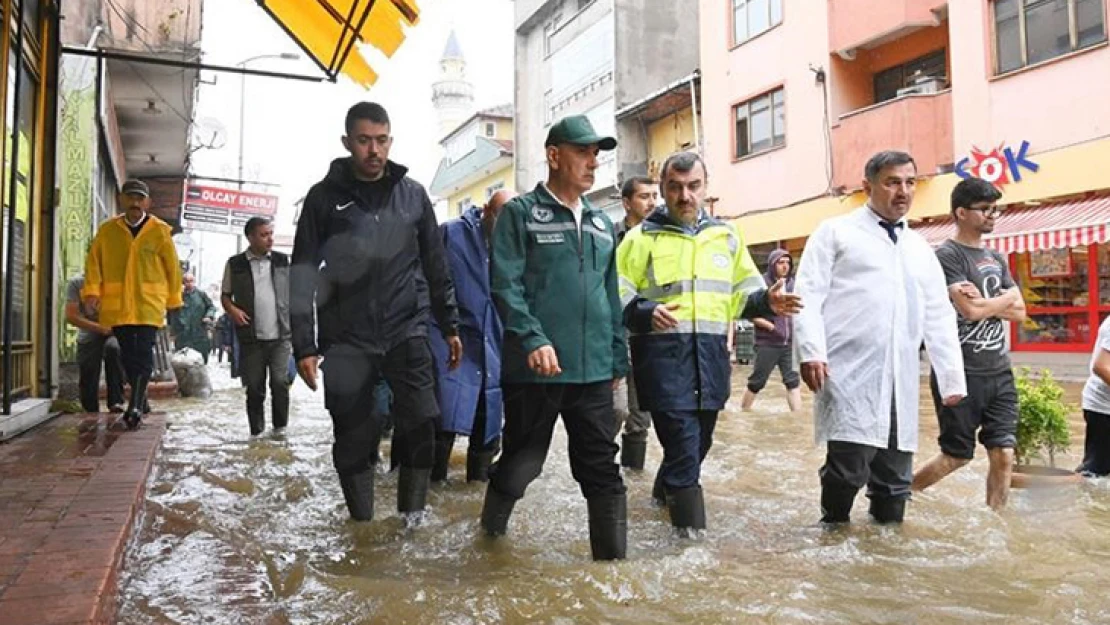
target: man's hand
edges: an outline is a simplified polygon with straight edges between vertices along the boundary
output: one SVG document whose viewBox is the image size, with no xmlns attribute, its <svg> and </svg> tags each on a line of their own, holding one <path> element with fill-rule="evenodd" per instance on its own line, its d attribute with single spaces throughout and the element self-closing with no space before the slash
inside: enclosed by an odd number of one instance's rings
<svg viewBox="0 0 1110 625">
<path fill-rule="evenodd" d="M 960 403 L 964 399 L 965 395 L 951 395 L 943 398 L 942 402 L 944 406 L 949 407 L 954 407 Z"/>
<path fill-rule="evenodd" d="M 306 356 L 297 361 L 297 369 L 301 378 L 312 391 L 317 391 L 317 372 L 319 360 L 319 356 Z"/>
<path fill-rule="evenodd" d="M 449 370 L 455 370 L 460 365 L 463 353 L 463 345 L 458 335 L 446 337 L 446 341 L 449 348 L 448 363 Z"/>
<path fill-rule="evenodd" d="M 535 372 L 544 377 L 553 377 L 562 373 L 555 350 L 551 345 L 545 345 L 535 350 L 528 355 L 528 366 Z"/>
<path fill-rule="evenodd" d="M 978 288 L 972 283 L 968 281 L 964 281 L 951 285 L 962 294 L 971 299 L 982 299 L 982 295 Z"/>
<path fill-rule="evenodd" d="M 105 337 L 111 337 L 113 334 L 112 328 L 107 326 L 98 325 L 97 329 L 97 333 Z"/>
<path fill-rule="evenodd" d="M 618 390 L 620 386 L 621 380 L 622 382 L 621 378 L 614 378 L 612 381 L 612 389 L 614 392 Z"/>
<path fill-rule="evenodd" d="M 250 318 L 244 310 L 238 307 L 233 307 L 228 313 L 229 316 L 235 324 L 237 326 L 242 327 L 250 324 Z"/>
<path fill-rule="evenodd" d="M 768 301 L 771 308 L 774 313 L 779 316 L 790 316 L 799 312 L 803 307 L 802 300 L 799 295 L 791 293 L 785 292 L 785 281 L 780 278 L 768 291 Z"/>
<path fill-rule="evenodd" d="M 95 311 L 99 311 L 100 305 L 100 298 L 97 296 L 86 296 L 83 302 L 85 307 L 89 310 Z"/>
<path fill-rule="evenodd" d="M 676 327 L 679 322 L 670 312 L 679 309 L 679 304 L 674 303 L 663 305 L 657 305 L 653 311 L 652 318 L 652 324 L 653 330 L 661 332 Z"/>
<path fill-rule="evenodd" d="M 801 375 L 808 388 L 814 392 L 818 392 L 823 389 L 826 380 L 830 374 L 827 362 L 811 361 L 801 363 Z"/>
<path fill-rule="evenodd" d="M 775 327 L 774 323 L 766 319 L 760 318 L 756 318 L 752 320 L 754 326 L 764 331 L 771 332 L 775 331 Z"/>
<path fill-rule="evenodd" d="M 728 354 L 732 354 L 734 350 L 735 341 L 736 325 L 734 322 L 730 322 L 727 334 L 726 343 L 726 349 Z"/>
</svg>

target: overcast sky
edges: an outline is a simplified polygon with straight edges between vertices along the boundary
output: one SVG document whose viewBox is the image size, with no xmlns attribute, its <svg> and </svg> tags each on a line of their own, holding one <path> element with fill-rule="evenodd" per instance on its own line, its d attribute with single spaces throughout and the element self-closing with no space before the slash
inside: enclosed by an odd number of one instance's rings
<svg viewBox="0 0 1110 625">
<path fill-rule="evenodd" d="M 271 191 L 281 197 L 277 233 L 292 233 L 293 206 L 326 172 L 330 160 L 344 154 L 340 141 L 346 109 L 360 100 L 372 100 L 384 105 L 390 114 L 395 140 L 391 158 L 409 167 L 411 176 L 428 186 L 438 164 L 437 123 L 431 100 L 431 86 L 439 76 L 439 62 L 450 30 L 454 27 L 468 64 L 467 75 L 475 90 L 475 106 L 479 108 L 512 102 L 513 76 L 513 6 L 511 0 L 417 0 L 422 17 L 393 57 L 387 60 L 372 49 L 363 52 L 379 75 L 379 80 L 368 92 L 342 77 L 336 85 L 253 77 L 246 78 L 245 178 L 281 183 Z M 205 63 L 231 65 L 260 54 L 303 53 L 253 0 L 221 0 L 205 3 L 202 39 Z M 227 142 L 221 149 L 202 149 L 193 156 L 194 175 L 233 178 L 237 177 L 240 91 L 241 80 L 237 75 L 203 72 L 195 117 L 216 119 L 227 129 Z M 215 234 L 194 235 L 204 247 L 205 258 L 221 259 L 202 267 L 201 285 L 219 280 L 224 258 L 235 252 L 234 237 Z M 319 74 L 317 66 L 305 58 L 299 61 L 269 59 L 252 62 L 251 68 L 305 74 Z"/>
</svg>

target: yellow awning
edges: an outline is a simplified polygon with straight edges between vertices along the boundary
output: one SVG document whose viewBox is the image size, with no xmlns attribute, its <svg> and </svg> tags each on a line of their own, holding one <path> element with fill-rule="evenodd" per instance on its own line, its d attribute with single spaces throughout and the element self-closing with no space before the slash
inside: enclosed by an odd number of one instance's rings
<svg viewBox="0 0 1110 625">
<path fill-rule="evenodd" d="M 279 24 L 322 69 L 332 81 L 341 73 L 368 89 L 377 79 L 377 74 L 358 51 L 358 44 L 371 44 L 388 57 L 393 55 L 406 38 L 402 25 L 413 26 L 418 22 L 419 12 L 414 0 L 255 0 Z"/>
</svg>

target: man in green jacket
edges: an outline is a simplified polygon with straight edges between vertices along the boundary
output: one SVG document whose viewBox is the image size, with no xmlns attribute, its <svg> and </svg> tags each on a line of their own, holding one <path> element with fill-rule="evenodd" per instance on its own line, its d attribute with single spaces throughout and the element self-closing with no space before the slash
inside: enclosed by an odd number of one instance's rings
<svg viewBox="0 0 1110 625">
<path fill-rule="evenodd" d="M 482 516 L 482 526 L 490 537 L 504 534 L 515 502 L 522 497 L 528 485 L 541 473 L 557 418 L 562 415 L 568 435 L 570 467 L 588 503 L 591 552 L 595 560 L 624 559 L 626 548 L 626 492 L 616 460 L 618 424 L 613 411 L 613 383 L 627 374 L 627 357 L 615 262 L 615 241 L 613 223 L 582 196 L 593 186 L 599 151 L 615 149 L 615 139 L 598 136 L 586 116 L 571 116 L 552 125 L 545 143 L 549 180 L 506 204 L 495 226 L 492 245 L 492 295 L 504 325 L 502 376 L 505 422 L 501 457 L 491 470 Z"/>
<path fill-rule="evenodd" d="M 210 330 L 214 325 L 218 313 L 209 296 L 196 287 L 194 274 L 186 273 L 183 277 L 183 307 L 170 317 L 171 327 L 175 340 L 175 350 L 191 348 L 201 353 L 204 364 L 207 364 L 211 349 Z"/>
</svg>

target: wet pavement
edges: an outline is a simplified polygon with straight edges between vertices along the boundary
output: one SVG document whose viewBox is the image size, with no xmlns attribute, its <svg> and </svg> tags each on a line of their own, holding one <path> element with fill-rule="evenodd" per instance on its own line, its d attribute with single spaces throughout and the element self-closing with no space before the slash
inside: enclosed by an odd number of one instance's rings
<svg viewBox="0 0 1110 625">
<path fill-rule="evenodd" d="M 137 511 L 143 507 L 146 483 L 163 430 L 163 416 L 149 415 L 142 430 L 125 432 L 116 415 L 62 415 L 0 446 L 0 625 L 56 625 L 114 622 L 119 568 Z"/>
<path fill-rule="evenodd" d="M 227 378 L 226 365 L 211 364 L 216 391 L 211 399 L 161 402 L 172 414 L 145 506 L 143 524 L 125 560 L 119 618 L 120 623 L 641 623 L 1110 623 L 1110 600 L 1104 592 L 1104 557 L 1110 555 L 1110 483 L 1095 481 L 1057 491 L 1015 491 L 1010 508 L 998 515 L 983 505 L 986 464 L 982 451 L 973 463 L 912 501 L 903 528 L 877 527 L 866 520 L 866 499 L 859 497 L 851 527 L 830 532 L 818 527 L 818 471 L 824 452 L 814 446 L 809 395 L 802 413 L 786 413 L 785 395 L 773 380 L 750 414 L 737 411 L 747 368 L 735 371 L 732 406 L 722 416 L 703 476 L 710 533 L 698 542 L 673 537 L 666 513 L 650 504 L 652 472 L 629 474 L 629 560 L 619 563 L 590 562 L 585 505 L 566 465 L 566 435 L 559 427 L 545 471 L 518 505 L 506 537 L 491 542 L 477 530 L 485 485 L 464 483 L 465 441 L 457 442 L 448 483 L 432 488 L 426 524 L 407 530 L 395 510 L 396 474 L 379 473 L 375 522 L 349 523 L 330 461 L 331 430 L 320 393 L 310 393 L 299 381 L 293 391 L 291 424 L 285 437 L 249 440 L 241 388 Z M 935 415 L 923 400 L 921 463 L 936 451 Z M 1059 462 L 1073 468 L 1082 449 L 1082 418 L 1074 415 L 1072 452 Z M 662 453 L 654 441 L 649 445 L 648 467 L 656 466 Z M 1071 385 L 1068 397 L 1077 402 L 1079 386 Z"/>
</svg>

